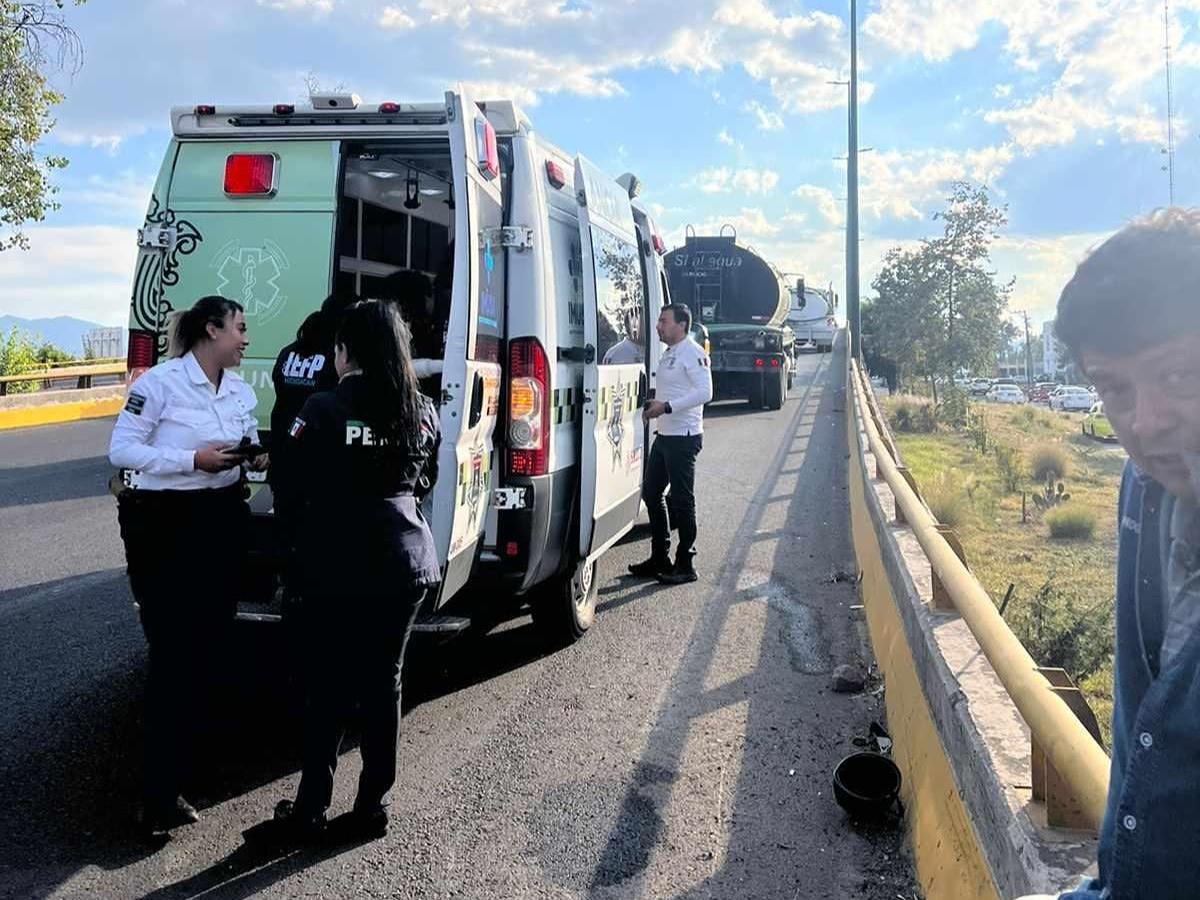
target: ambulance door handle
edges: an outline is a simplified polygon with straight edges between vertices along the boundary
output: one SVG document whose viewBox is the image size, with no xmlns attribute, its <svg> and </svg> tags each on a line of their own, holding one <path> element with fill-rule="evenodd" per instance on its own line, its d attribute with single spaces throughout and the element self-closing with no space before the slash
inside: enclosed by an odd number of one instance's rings
<svg viewBox="0 0 1200 900">
<path fill-rule="evenodd" d="M 638 407 L 644 406 L 648 398 L 648 378 L 644 370 L 639 373 L 638 392 Z"/>
<path fill-rule="evenodd" d="M 477 426 L 481 420 L 483 408 L 485 390 L 483 377 L 480 372 L 476 372 L 473 380 L 471 396 L 471 404 L 468 424 L 468 428 L 473 428 Z"/>
</svg>

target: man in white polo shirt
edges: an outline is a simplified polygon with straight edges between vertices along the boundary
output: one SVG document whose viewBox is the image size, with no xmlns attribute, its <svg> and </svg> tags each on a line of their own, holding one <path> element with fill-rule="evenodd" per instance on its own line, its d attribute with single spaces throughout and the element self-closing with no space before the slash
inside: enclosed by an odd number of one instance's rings
<svg viewBox="0 0 1200 900">
<path fill-rule="evenodd" d="M 653 577 L 666 584 L 686 584 L 698 580 L 693 561 L 696 526 L 694 484 L 696 459 L 702 447 L 703 408 L 714 396 L 709 357 L 696 342 L 689 339 L 692 317 L 688 306 L 676 303 L 664 307 L 658 319 L 657 332 L 666 348 L 658 364 L 655 398 L 646 404 L 642 417 L 658 420 L 657 436 L 650 453 L 642 495 L 649 513 L 652 539 L 652 552 L 649 560 L 630 566 L 631 573 L 638 576 Z M 670 531 L 664 494 L 669 484 L 679 542 L 674 563 L 670 559 Z"/>
</svg>

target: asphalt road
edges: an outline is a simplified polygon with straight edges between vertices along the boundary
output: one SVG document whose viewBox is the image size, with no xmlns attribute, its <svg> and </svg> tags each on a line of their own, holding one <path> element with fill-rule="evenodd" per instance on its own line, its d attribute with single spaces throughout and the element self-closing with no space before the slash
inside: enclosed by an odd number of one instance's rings
<svg viewBox="0 0 1200 900">
<path fill-rule="evenodd" d="M 104 452 L 111 423 L 104 420 L 0 434 L 0 779 L 0 897 L 82 897 L 709 898 L 716 900 L 912 897 L 911 873 L 898 828 L 855 825 L 832 800 L 831 769 L 882 711 L 876 696 L 832 694 L 828 674 L 838 663 L 859 661 L 863 646 L 853 586 L 836 575 L 854 570 L 848 523 L 842 355 L 803 357 L 797 387 L 782 412 L 747 411 L 744 405 L 718 404 L 710 412 L 698 477 L 701 582 L 667 590 L 622 577 L 625 567 L 648 551 L 644 528 L 608 554 L 599 566 L 599 614 L 591 633 L 573 647 L 551 653 L 521 614 L 481 637 L 419 649 L 406 673 L 405 712 L 391 834 L 375 843 L 287 851 L 246 838 L 297 785 L 297 716 L 286 642 L 277 627 L 247 626 L 223 655 L 233 688 L 221 715 L 208 721 L 207 764 L 191 794 L 204 819 L 157 846 L 138 840 L 131 823 L 140 763 L 144 647 L 126 584 Z M 339 768 L 334 814 L 349 809 L 360 760 L 351 740 Z"/>
</svg>

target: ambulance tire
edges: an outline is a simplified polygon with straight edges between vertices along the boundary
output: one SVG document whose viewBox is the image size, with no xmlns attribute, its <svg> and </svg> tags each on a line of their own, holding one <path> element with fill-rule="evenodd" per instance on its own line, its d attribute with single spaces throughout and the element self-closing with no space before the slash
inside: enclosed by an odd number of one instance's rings
<svg viewBox="0 0 1200 900">
<path fill-rule="evenodd" d="M 779 410 L 785 405 L 787 393 L 785 376 L 781 373 L 779 377 L 770 380 L 764 385 L 765 405 L 770 410 Z"/>
<path fill-rule="evenodd" d="M 748 399 L 749 406 L 753 409 L 761 409 L 764 404 L 764 388 L 761 376 L 754 376 L 751 380 L 751 384 Z"/>
<path fill-rule="evenodd" d="M 597 588 L 595 580 L 595 562 L 581 561 L 575 563 L 571 569 L 553 579 L 538 590 L 538 594 L 531 602 L 531 612 L 534 624 L 555 646 L 566 646 L 581 639 L 592 625 L 595 615 Z"/>
</svg>

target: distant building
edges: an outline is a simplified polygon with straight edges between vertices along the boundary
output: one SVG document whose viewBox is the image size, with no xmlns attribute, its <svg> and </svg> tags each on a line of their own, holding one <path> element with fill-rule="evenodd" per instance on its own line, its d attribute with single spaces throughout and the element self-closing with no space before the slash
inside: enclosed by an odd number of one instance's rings
<svg viewBox="0 0 1200 900">
<path fill-rule="evenodd" d="M 84 334 L 82 339 L 85 357 L 97 359 L 121 358 L 125 356 L 125 329 L 121 327 L 103 327 L 92 329 Z"/>
</svg>

